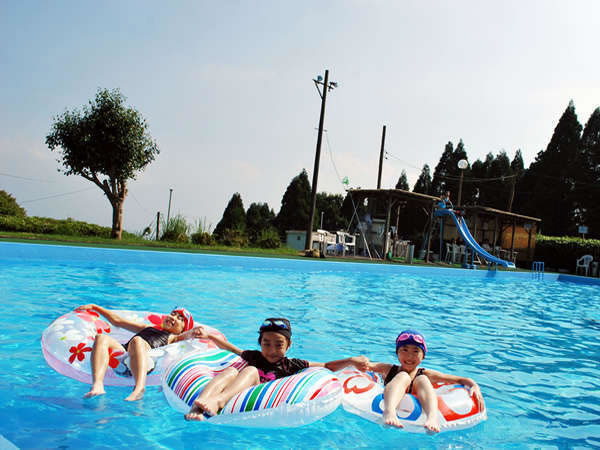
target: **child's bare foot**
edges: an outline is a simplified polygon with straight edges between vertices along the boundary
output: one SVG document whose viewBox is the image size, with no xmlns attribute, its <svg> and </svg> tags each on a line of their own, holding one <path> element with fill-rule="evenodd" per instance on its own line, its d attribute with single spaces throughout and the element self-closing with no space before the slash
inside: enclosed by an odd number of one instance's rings
<svg viewBox="0 0 600 450">
<path fill-rule="evenodd" d="M 383 416 L 384 425 L 389 426 L 393 426 L 399 428 L 403 428 L 402 424 L 395 413 L 396 412 L 392 412 L 390 413 L 385 413 Z"/>
<path fill-rule="evenodd" d="M 437 415 L 437 414 L 431 416 L 434 416 L 432 417 L 427 419 L 425 423 L 424 424 L 425 429 L 426 427 L 427 432 L 431 434 L 440 432 L 440 428 L 439 421 Z"/>
<path fill-rule="evenodd" d="M 184 415 L 186 420 L 190 420 L 203 421 L 217 414 L 218 412 L 218 404 L 213 400 L 202 401 L 196 400 L 193 405 L 188 414 Z"/>
<path fill-rule="evenodd" d="M 97 396 L 104 395 L 105 391 L 103 385 L 93 385 L 89 392 L 84 395 L 84 398 L 91 398 Z"/>
<path fill-rule="evenodd" d="M 144 395 L 145 391 L 145 389 L 141 389 L 143 390 L 134 390 L 129 396 L 125 398 L 125 401 L 137 401 L 142 399 Z"/>
</svg>

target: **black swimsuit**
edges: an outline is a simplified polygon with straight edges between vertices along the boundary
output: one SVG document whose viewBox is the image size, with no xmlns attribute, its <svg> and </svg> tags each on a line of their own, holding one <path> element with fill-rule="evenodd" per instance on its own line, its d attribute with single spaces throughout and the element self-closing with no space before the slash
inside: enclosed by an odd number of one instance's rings
<svg viewBox="0 0 600 450">
<path fill-rule="evenodd" d="M 389 371 L 384 381 L 384 386 L 388 384 L 401 370 L 400 366 L 396 365 L 393 365 L 391 369 Z M 406 392 L 408 393 L 412 393 L 413 384 L 415 379 L 419 376 L 424 375 L 424 368 L 419 368 L 414 378 L 412 379 L 410 384 Z"/>
<path fill-rule="evenodd" d="M 169 332 L 152 327 L 146 327 L 134 336 L 125 344 L 122 346 L 128 351 L 128 346 L 132 339 L 139 336 L 143 339 L 150 345 L 151 349 L 167 345 L 168 343 Z"/>
</svg>

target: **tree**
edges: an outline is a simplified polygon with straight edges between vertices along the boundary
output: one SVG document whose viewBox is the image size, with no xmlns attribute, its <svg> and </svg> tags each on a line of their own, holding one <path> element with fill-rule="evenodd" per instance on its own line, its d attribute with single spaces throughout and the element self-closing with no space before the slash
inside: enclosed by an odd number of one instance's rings
<svg viewBox="0 0 600 450">
<path fill-rule="evenodd" d="M 430 173 L 430 169 L 429 165 L 425 164 L 422 169 L 421 173 L 415 184 L 413 188 L 413 192 L 418 193 L 426 194 L 428 195 L 432 195 L 432 181 Z"/>
<path fill-rule="evenodd" d="M 137 173 L 145 168 L 160 153 L 157 145 L 148 133 L 148 125 L 139 112 L 132 108 L 125 106 L 125 98 L 118 89 L 99 89 L 94 99 L 81 111 L 75 110 L 66 112 L 53 118 L 54 122 L 45 142 L 51 150 L 59 149 L 60 157 L 58 161 L 63 165 L 65 175 L 79 175 L 97 185 L 105 194 L 113 209 L 111 238 L 121 239 L 122 230 L 123 206 L 127 193 L 127 182 L 136 178 Z"/>
<path fill-rule="evenodd" d="M 447 180 L 448 170 L 450 162 L 450 159 L 454 150 L 453 144 L 450 140 L 446 145 L 438 163 L 435 168 L 432 181 L 432 186 L 430 194 L 434 196 L 439 196 L 447 190 Z"/>
<path fill-rule="evenodd" d="M 600 197 L 600 108 L 596 108 L 591 115 L 583 131 L 581 142 L 581 150 L 585 168 L 580 180 L 576 183 L 577 189 L 584 213 L 584 224 L 588 226 L 589 236 L 597 238 L 600 237 L 600 204 L 597 202 Z"/>
<path fill-rule="evenodd" d="M 275 217 L 274 210 L 270 209 L 267 203 L 252 203 L 246 212 L 246 229 L 250 242 L 255 243 L 261 235 L 261 233 L 271 227 Z"/>
<path fill-rule="evenodd" d="M 242 199 L 240 194 L 236 192 L 232 196 L 225 209 L 222 218 L 217 225 L 213 233 L 218 239 L 222 239 L 224 237 L 227 230 L 244 233 L 246 229 L 246 215 L 243 204 Z"/>
<path fill-rule="evenodd" d="M 542 218 L 542 229 L 544 234 L 559 236 L 571 234 L 576 234 L 577 213 L 578 205 L 573 196 L 576 180 L 581 172 L 583 166 L 580 146 L 582 125 L 578 122 L 574 104 L 571 100 L 568 106 L 561 117 L 555 129 L 552 137 L 545 151 L 539 152 L 534 161 L 530 166 L 523 178 L 520 186 L 519 195 L 522 199 L 520 205 L 526 214 Z"/>
<path fill-rule="evenodd" d="M 17 202 L 15 198 L 4 190 L 0 190 L 0 215 L 13 216 L 19 217 L 21 218 L 26 217 L 26 213 L 25 209 L 20 206 Z"/>
<path fill-rule="evenodd" d="M 292 179 L 283 196 L 281 203 L 281 207 L 276 219 L 277 227 L 281 235 L 285 235 L 286 230 L 304 230 L 310 213 L 311 189 L 307 174 L 304 168 L 300 174 Z"/>
<path fill-rule="evenodd" d="M 395 189 L 400 189 L 402 190 L 409 191 L 410 189 L 408 184 L 406 172 L 403 169 L 397 183 L 396 184 Z"/>
<path fill-rule="evenodd" d="M 321 213 L 323 213 L 323 229 L 330 230 L 338 230 L 347 229 L 348 223 L 342 213 L 342 207 L 344 199 L 341 194 L 329 194 L 322 192 L 317 194 L 316 205 L 316 209 L 317 213 L 315 219 L 317 222 L 317 226 L 320 228 Z"/>
</svg>

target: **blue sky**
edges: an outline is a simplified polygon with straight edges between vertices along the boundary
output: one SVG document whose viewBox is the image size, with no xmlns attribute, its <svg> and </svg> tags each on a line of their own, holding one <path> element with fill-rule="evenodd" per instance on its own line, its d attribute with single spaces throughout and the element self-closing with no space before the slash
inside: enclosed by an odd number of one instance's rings
<svg viewBox="0 0 600 450">
<path fill-rule="evenodd" d="M 120 88 L 132 106 L 143 114 L 162 153 L 130 186 L 124 217 L 125 230 L 137 232 L 154 221 L 157 210 L 166 213 L 170 188 L 174 189 L 171 214 L 182 214 L 191 222 L 201 219 L 215 226 L 233 192 L 240 192 L 246 208 L 253 202 L 266 202 L 278 213 L 283 194 L 291 179 L 305 167 L 312 180 L 320 101 L 311 78 L 327 70 L 339 86 L 328 97 L 318 191 L 344 193 L 338 176 L 349 178 L 351 187 L 375 188 L 382 126 L 387 125 L 386 147 L 392 157 L 384 162 L 382 187 L 393 187 L 404 168 L 412 186 L 424 164 L 436 165 L 446 142 L 463 140 L 471 162 L 505 149 L 510 158 L 521 148 L 527 166 L 548 143 L 561 114 L 572 98 L 582 125 L 600 103 L 600 61 L 597 48 L 600 25 L 600 4 L 596 1 L 412 1 L 343 0 L 337 1 L 209 1 L 0 2 L 1 71 L 0 134 L 0 188 L 14 195 L 30 215 L 78 219 L 109 226 L 112 209 L 98 188 L 78 177 L 61 175 L 55 154 L 43 144 L 55 115 L 85 105 L 100 88 Z"/>
</svg>

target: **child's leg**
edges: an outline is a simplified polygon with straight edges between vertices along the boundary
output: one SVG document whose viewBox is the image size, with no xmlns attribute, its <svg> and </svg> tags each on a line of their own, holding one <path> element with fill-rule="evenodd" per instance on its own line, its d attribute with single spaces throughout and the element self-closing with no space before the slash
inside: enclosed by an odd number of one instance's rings
<svg viewBox="0 0 600 450">
<path fill-rule="evenodd" d="M 232 397 L 247 388 L 259 384 L 260 380 L 257 369 L 252 366 L 248 366 L 238 373 L 225 371 L 213 379 L 194 403 L 193 407 L 185 417 L 188 420 L 204 420 L 204 412 L 210 416 L 216 415 Z M 209 387 L 210 391 L 206 392 Z"/>
<path fill-rule="evenodd" d="M 131 394 L 124 399 L 127 401 L 134 401 L 139 400 L 144 396 L 148 368 L 147 361 L 150 345 L 143 338 L 136 336 L 128 343 L 128 349 L 130 364 L 130 369 L 135 382 L 135 387 Z"/>
<path fill-rule="evenodd" d="M 93 383 L 89 392 L 83 396 L 87 398 L 105 394 L 103 381 L 109 362 L 109 349 L 117 350 L 125 352 L 125 348 L 117 341 L 113 338 L 104 334 L 100 334 L 96 336 L 93 347 L 91 357 L 92 375 Z"/>
<path fill-rule="evenodd" d="M 411 381 L 410 376 L 405 372 L 399 372 L 386 386 L 384 392 L 384 403 L 383 420 L 385 425 L 390 425 L 402 428 L 403 427 L 396 414 L 396 410 L 405 394 L 408 387 Z"/>
<path fill-rule="evenodd" d="M 419 400 L 427 417 L 424 427 L 431 432 L 440 432 L 438 405 L 437 396 L 431 383 L 431 382 L 427 376 L 422 375 L 415 378 L 414 385 L 415 394 Z"/>
</svg>

